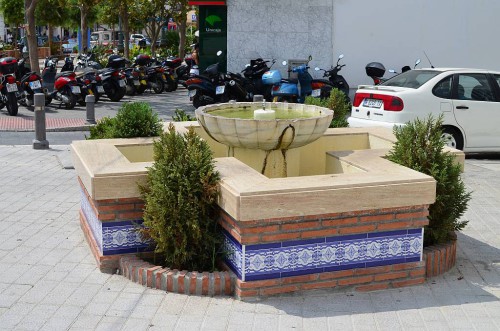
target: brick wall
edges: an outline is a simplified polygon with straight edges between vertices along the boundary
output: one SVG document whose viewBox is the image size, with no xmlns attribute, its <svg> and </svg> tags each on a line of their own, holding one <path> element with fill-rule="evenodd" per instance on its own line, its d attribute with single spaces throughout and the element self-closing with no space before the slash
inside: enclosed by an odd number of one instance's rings
<svg viewBox="0 0 500 331">
<path fill-rule="evenodd" d="M 457 246 L 456 235 L 454 235 L 452 240 L 445 244 L 430 246 L 425 248 L 423 253 L 423 257 L 426 264 L 426 278 L 437 276 L 442 274 L 446 272 L 455 266 L 456 260 L 456 252 Z"/>
<path fill-rule="evenodd" d="M 358 211 L 343 213 L 314 215 L 284 218 L 254 220 L 252 221 L 238 222 L 221 209 L 219 223 L 229 233 L 242 245 L 278 242 L 290 240 L 307 239 L 342 235 L 419 228 L 428 225 L 428 205 Z"/>
</svg>

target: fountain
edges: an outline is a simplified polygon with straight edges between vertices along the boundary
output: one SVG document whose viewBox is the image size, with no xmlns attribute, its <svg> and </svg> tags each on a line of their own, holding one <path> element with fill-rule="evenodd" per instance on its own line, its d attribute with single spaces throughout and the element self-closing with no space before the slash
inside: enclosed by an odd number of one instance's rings
<svg viewBox="0 0 500 331">
<path fill-rule="evenodd" d="M 236 280 L 233 286 L 235 296 L 239 298 L 256 297 L 313 289 L 351 286 L 360 291 L 384 289 L 419 284 L 425 281 L 426 266 L 423 256 L 423 228 L 427 223 L 428 206 L 435 201 L 435 182 L 433 178 L 393 163 L 384 158 L 395 139 L 391 131 L 384 128 L 355 128 L 327 129 L 333 114 L 331 110 L 308 105 L 277 103 L 229 103 L 202 107 L 195 112 L 199 122 L 174 122 L 177 132 L 184 133 L 191 127 L 208 143 L 214 154 L 217 169 L 221 175 L 218 222 L 223 230 L 226 255 L 225 264 Z M 73 158 L 82 193 L 80 222 L 101 270 L 116 271 L 121 257 L 147 249 L 136 233 L 134 228 L 142 222 L 142 203 L 137 183 L 145 183 L 147 172 L 153 161 L 152 138 L 75 141 L 72 145 Z M 144 267 L 138 271 L 146 279 L 157 279 L 156 287 L 172 290 L 171 273 L 161 268 Z M 199 273 L 185 273 L 184 285 L 199 278 Z M 463 163 L 464 154 L 455 151 L 458 161 Z M 292 117 L 283 119 L 282 113 Z"/>
<path fill-rule="evenodd" d="M 256 150 L 264 153 L 246 151 L 239 154 L 250 154 L 261 162 L 254 160 L 253 164 L 260 163 L 259 172 L 271 178 L 288 176 L 287 157 L 287 150 L 304 146 L 320 138 L 329 126 L 333 116 L 333 110 L 312 105 L 285 103 L 254 102 L 256 103 L 238 103 L 236 108 L 234 103 L 212 105 L 198 108 L 195 113 L 198 121 L 208 135 L 217 142 L 228 146 L 227 156 L 235 156 L 234 148 Z"/>
</svg>

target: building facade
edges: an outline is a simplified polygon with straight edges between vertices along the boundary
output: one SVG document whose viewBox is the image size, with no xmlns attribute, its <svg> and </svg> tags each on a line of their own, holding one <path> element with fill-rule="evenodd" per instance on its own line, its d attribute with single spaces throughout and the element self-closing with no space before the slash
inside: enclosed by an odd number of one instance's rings
<svg viewBox="0 0 500 331">
<path fill-rule="evenodd" d="M 280 63 L 284 60 L 313 58 L 309 67 L 328 68 L 335 63 L 339 54 L 343 53 L 345 57 L 341 62 L 347 65 L 341 71 L 353 90 L 357 85 L 373 83 L 365 72 L 365 65 L 372 61 L 382 62 L 386 68 L 398 71 L 405 65 L 412 66 L 419 57 L 422 61 L 418 68 L 431 67 L 430 62 L 437 67 L 467 67 L 500 70 L 498 58 L 500 47 L 492 38 L 496 28 L 496 17 L 500 9 L 500 2 L 496 0 L 467 1 L 463 0 L 418 0 L 414 1 L 386 0 L 381 1 L 361 0 L 282 0 L 278 1 L 258 0 L 227 0 L 228 20 L 227 42 L 228 71 L 240 72 L 248 61 L 257 55 L 278 60 L 273 68 L 285 70 Z M 313 77 L 320 77 L 320 73 L 311 70 Z M 386 77 L 391 77 L 390 73 L 386 72 Z"/>
</svg>

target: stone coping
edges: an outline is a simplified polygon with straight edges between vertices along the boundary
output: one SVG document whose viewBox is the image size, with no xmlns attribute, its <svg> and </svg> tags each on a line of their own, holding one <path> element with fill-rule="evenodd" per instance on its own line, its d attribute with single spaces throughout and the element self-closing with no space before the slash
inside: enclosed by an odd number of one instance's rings
<svg viewBox="0 0 500 331">
<path fill-rule="evenodd" d="M 368 135 L 371 149 L 328 152 L 328 155 L 362 170 L 358 172 L 282 178 L 268 178 L 233 157 L 216 158 L 216 166 L 221 175 L 221 194 L 218 204 L 234 218 L 241 221 L 302 215 L 324 213 L 332 213 L 380 208 L 388 208 L 405 205 L 423 205 L 432 204 L 435 199 L 435 182 L 433 178 L 393 163 L 383 158 L 394 139 L 391 130 L 380 128 L 345 128 L 341 129 L 328 129 L 324 136 Z M 153 162 L 130 162 L 118 148 L 125 146 L 151 146 L 154 138 L 134 138 L 130 139 L 112 139 L 76 141 L 71 144 L 74 166 L 91 197 L 96 200 L 139 197 L 137 183 L 145 183 L 147 167 L 151 166 Z M 196 122 L 176 122 L 176 128 L 181 132 L 190 126 L 198 126 Z M 464 154 L 456 150 L 458 160 L 463 159 Z"/>
</svg>

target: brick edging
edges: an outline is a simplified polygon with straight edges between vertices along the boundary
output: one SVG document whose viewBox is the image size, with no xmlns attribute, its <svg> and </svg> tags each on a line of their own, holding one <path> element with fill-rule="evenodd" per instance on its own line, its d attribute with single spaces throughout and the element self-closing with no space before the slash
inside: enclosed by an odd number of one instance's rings
<svg viewBox="0 0 500 331">
<path fill-rule="evenodd" d="M 119 270 L 120 274 L 132 281 L 145 286 L 173 293 L 206 296 L 232 296 L 234 292 L 236 280 L 236 275 L 230 271 L 214 272 L 202 272 L 190 271 L 165 268 L 148 263 L 136 256 L 122 256 L 119 261 Z"/>
<path fill-rule="evenodd" d="M 432 246 L 425 247 L 423 253 L 423 259 L 426 264 L 426 278 L 428 278 L 441 275 L 448 271 L 455 266 L 456 260 L 456 255 L 457 241 L 455 236 L 455 238 L 446 243 Z"/>
</svg>

